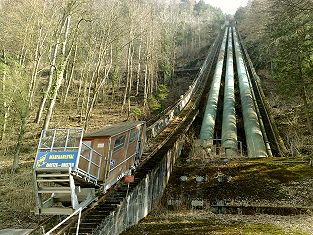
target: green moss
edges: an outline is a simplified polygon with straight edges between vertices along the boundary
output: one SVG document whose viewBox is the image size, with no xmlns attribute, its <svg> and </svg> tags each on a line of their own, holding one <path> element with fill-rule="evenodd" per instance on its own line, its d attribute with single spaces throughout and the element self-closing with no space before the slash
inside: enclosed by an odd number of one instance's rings
<svg viewBox="0 0 313 235">
<path fill-rule="evenodd" d="M 299 231 L 285 231 L 276 225 L 270 224 L 259 224 L 238 222 L 230 220 L 226 222 L 219 219 L 213 218 L 201 218 L 201 215 L 197 216 L 195 213 L 195 215 L 185 216 L 183 215 L 179 216 L 175 216 L 168 218 L 162 218 L 149 216 L 145 219 L 138 225 L 133 227 L 127 231 L 122 234 L 123 235 L 130 234 L 134 235 L 145 234 L 155 234 L 170 235 L 174 234 L 176 235 L 211 234 L 220 235 L 218 234 L 229 235 L 272 235 L 307 235 L 309 234 Z"/>
<path fill-rule="evenodd" d="M 243 199 L 252 201 L 267 200 L 265 201 L 279 200 L 290 201 L 290 196 L 287 191 L 282 189 L 290 186 L 295 190 L 294 186 L 313 178 L 313 169 L 307 162 L 303 163 L 298 161 L 304 159 L 278 158 L 268 158 L 270 159 L 254 160 L 247 159 L 236 161 L 231 161 L 226 164 L 197 164 L 195 163 L 191 166 L 183 163 L 176 167 L 173 172 L 167 189 L 167 194 L 172 196 L 179 195 L 183 192 L 185 196 L 193 197 L 196 194 L 215 204 L 215 198 L 221 198 L 225 200 L 230 200 L 239 201 Z M 220 184 L 216 178 L 218 171 L 220 171 L 224 174 L 231 177 L 231 181 Z M 208 176 L 208 181 L 200 185 L 196 183 L 195 178 L 196 175 Z M 189 178 L 186 182 L 181 182 L 178 177 L 185 175 Z M 311 198 L 310 195 L 306 201 L 308 202 Z M 298 206 L 304 206 L 302 204 Z"/>
</svg>

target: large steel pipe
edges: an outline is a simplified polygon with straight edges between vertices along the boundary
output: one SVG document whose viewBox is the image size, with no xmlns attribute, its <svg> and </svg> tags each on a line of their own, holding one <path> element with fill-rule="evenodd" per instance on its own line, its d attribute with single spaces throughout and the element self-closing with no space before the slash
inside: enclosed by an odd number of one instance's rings
<svg viewBox="0 0 313 235">
<path fill-rule="evenodd" d="M 241 103 L 243 116 L 247 147 L 248 153 L 248 157 L 267 157 L 266 149 L 263 137 L 257 115 L 250 87 L 246 69 L 239 43 L 237 34 L 234 29 L 234 39 L 236 59 L 237 67 L 237 71 L 239 80 L 239 84 Z"/>
<path fill-rule="evenodd" d="M 216 115 L 221 81 L 223 66 L 225 51 L 226 42 L 227 38 L 227 34 L 228 28 L 226 28 L 225 31 L 224 36 L 219 54 L 217 63 L 215 71 L 208 98 L 202 123 L 200 134 L 200 138 L 201 140 L 212 141 L 214 137 L 214 132 Z"/>
<path fill-rule="evenodd" d="M 237 133 L 236 122 L 235 101 L 235 97 L 234 74 L 233 52 L 232 39 L 232 28 L 230 27 L 228 39 L 227 57 L 226 70 L 225 80 L 224 99 L 223 111 L 222 130 L 222 147 L 224 147 L 226 156 L 232 156 L 237 154 Z"/>
</svg>

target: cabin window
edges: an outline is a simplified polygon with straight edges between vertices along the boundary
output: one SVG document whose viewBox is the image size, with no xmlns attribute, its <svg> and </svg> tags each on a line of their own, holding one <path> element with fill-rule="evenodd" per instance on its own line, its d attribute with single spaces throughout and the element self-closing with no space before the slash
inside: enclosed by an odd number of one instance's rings
<svg viewBox="0 0 313 235">
<path fill-rule="evenodd" d="M 137 140 L 138 133 L 137 129 L 132 129 L 134 130 L 131 130 L 129 143 L 132 143 Z"/>
<path fill-rule="evenodd" d="M 114 147 L 114 151 L 116 151 L 120 149 L 124 146 L 125 140 L 125 135 L 124 135 L 117 137 L 115 141 Z"/>
</svg>

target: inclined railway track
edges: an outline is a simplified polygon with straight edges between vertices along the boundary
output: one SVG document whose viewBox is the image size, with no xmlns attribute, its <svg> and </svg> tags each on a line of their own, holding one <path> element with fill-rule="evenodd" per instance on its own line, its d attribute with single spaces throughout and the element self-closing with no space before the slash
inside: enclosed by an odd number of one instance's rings
<svg viewBox="0 0 313 235">
<path fill-rule="evenodd" d="M 203 93 L 208 90 L 210 85 L 208 80 L 213 76 L 214 70 L 224 34 L 222 31 L 217 38 L 214 44 L 211 48 L 208 56 L 204 64 L 205 68 L 201 69 L 199 75 L 200 79 L 194 90 L 188 103 L 175 118 L 164 127 L 162 129 L 155 137 L 151 137 L 148 142 L 148 146 L 144 152 L 141 164 L 134 174 L 134 182 L 127 184 L 120 181 L 107 192 L 103 195 L 99 195 L 97 201 L 93 203 L 82 211 L 79 229 L 79 234 L 97 234 L 98 228 L 102 221 L 112 213 L 114 213 L 121 203 L 126 199 L 128 194 L 132 192 L 147 174 L 153 170 L 155 166 L 173 145 L 180 136 L 186 132 L 198 114 L 199 110 L 199 107 L 203 101 Z M 52 234 L 76 234 L 77 224 L 77 218 L 75 217 L 65 223 Z M 64 217 L 53 216 L 53 217 L 39 225 L 31 234 L 42 234 L 42 231 L 48 231 L 55 225 L 56 221 L 64 219 Z"/>
<path fill-rule="evenodd" d="M 193 97 L 182 111 L 178 117 L 168 124 L 166 128 L 151 141 L 147 149 L 144 153 L 141 165 L 134 175 L 134 182 L 127 184 L 120 182 L 108 193 L 102 197 L 99 201 L 83 212 L 79 230 L 81 234 L 92 234 L 97 231 L 97 226 L 108 216 L 116 210 L 121 203 L 127 196 L 141 181 L 147 174 L 153 170 L 156 164 L 173 145 L 182 133 L 185 133 L 196 117 L 198 113 L 198 105 L 201 99 L 201 95 L 198 95 Z M 62 228 L 55 234 L 75 234 L 77 226 L 77 222 L 73 220 L 73 221 Z M 215 62 L 215 57 L 209 64 L 206 72 L 203 75 L 206 83 L 209 76 L 207 73 L 211 73 L 212 68 Z M 200 85 L 196 90 L 196 94 L 202 94 L 205 87 Z M 216 55 L 220 44 L 217 44 L 212 53 Z"/>
<path fill-rule="evenodd" d="M 207 64 L 203 71 L 200 71 L 201 81 L 196 87 L 193 95 L 187 105 L 175 119 L 166 126 L 166 128 L 148 142 L 148 148 L 144 153 L 141 165 L 134 175 L 134 182 L 127 184 L 119 182 L 114 186 L 103 196 L 99 196 L 97 201 L 91 204 L 88 208 L 84 209 L 81 215 L 81 220 L 79 228 L 79 234 L 90 234 L 94 233 L 101 222 L 118 208 L 121 203 L 134 188 L 139 184 L 146 174 L 154 169 L 155 165 L 160 159 L 172 146 L 180 135 L 185 132 L 192 123 L 198 113 L 198 109 L 197 108 L 201 99 L 201 95 L 204 91 L 206 87 L 202 85 L 207 83 L 208 78 L 212 75 L 212 69 L 216 61 L 216 56 L 219 50 L 221 39 L 220 41 L 221 34 L 215 41 L 205 62 Z M 40 224 L 31 234 L 41 234 L 45 231 L 49 231 L 55 224 L 65 217 L 53 216 Z M 73 218 L 66 223 L 52 234 L 76 234 L 77 222 L 77 218 Z M 148 121 L 148 124 L 152 123 Z"/>
</svg>

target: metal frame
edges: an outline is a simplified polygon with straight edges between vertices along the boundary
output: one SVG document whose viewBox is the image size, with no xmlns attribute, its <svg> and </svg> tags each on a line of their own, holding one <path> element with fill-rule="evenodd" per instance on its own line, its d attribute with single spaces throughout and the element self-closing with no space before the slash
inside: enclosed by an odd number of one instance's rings
<svg viewBox="0 0 313 235">
<path fill-rule="evenodd" d="M 211 147 L 214 146 L 213 142 L 216 141 L 220 142 L 221 144 L 220 146 L 215 146 L 216 149 L 224 149 L 225 151 L 225 147 L 222 145 L 222 139 L 217 138 L 215 139 L 211 139 L 211 143 L 213 143 L 209 146 Z M 238 150 L 241 157 L 243 156 L 243 146 L 242 141 L 237 140 L 236 143 L 237 141 L 237 147 L 238 145 L 237 150 Z"/>
<path fill-rule="evenodd" d="M 97 182 L 99 178 L 102 161 L 103 156 L 83 142 L 83 138 L 84 130 L 81 128 L 68 128 L 66 129 L 51 129 L 42 131 L 41 136 L 37 150 L 37 155 L 41 152 L 47 152 L 76 151 L 78 157 L 74 168 L 69 167 L 61 168 L 36 168 L 36 163 L 34 163 L 34 187 L 36 199 L 36 212 L 39 214 L 70 214 L 77 209 L 86 207 L 95 197 L 95 189 L 94 185 L 89 188 L 80 188 L 75 182 L 75 176 L 83 179 L 87 182 L 90 182 L 97 187 Z M 88 167 L 87 171 L 78 168 L 79 164 L 80 158 L 84 158 L 88 163 Z M 58 207 L 57 202 L 71 202 L 71 208 Z M 89 152 L 89 159 L 80 154 L 83 146 L 85 146 Z M 90 173 L 91 166 L 96 166 L 97 170 L 95 175 Z M 94 160 L 96 154 L 99 158 L 99 165 Z M 50 195 L 48 199 L 44 201 L 43 194 Z M 58 141 L 64 144 L 64 146 L 57 146 Z M 70 141 L 72 137 L 74 142 Z M 44 141 L 48 141 L 47 145 Z M 64 186 L 60 186 L 60 184 L 64 184 Z M 78 201 L 80 197 L 82 200 Z"/>
<path fill-rule="evenodd" d="M 56 128 L 58 129 L 53 129 L 43 130 L 41 133 L 40 139 L 37 150 L 37 155 L 40 149 L 41 150 L 48 150 L 52 151 L 56 149 L 59 150 L 63 150 L 65 151 L 69 149 L 76 149 L 80 150 L 80 144 L 82 140 L 84 132 L 85 131 L 81 128 Z M 80 131 L 80 142 L 77 147 L 71 146 L 73 147 L 69 147 L 68 145 L 68 141 L 70 136 L 71 131 Z M 56 137 L 56 133 L 62 131 L 67 133 L 65 141 L 65 146 L 63 147 L 54 147 L 54 145 Z M 43 148 L 41 147 L 42 143 L 42 141 L 44 138 L 44 136 L 43 135 L 49 132 L 53 132 L 53 136 L 51 144 L 49 147 Z"/>
<path fill-rule="evenodd" d="M 89 159 L 79 153 L 79 159 L 82 158 L 88 161 L 88 170 L 87 172 L 77 167 L 76 169 L 77 169 L 78 176 L 85 179 L 89 182 L 94 182 L 96 185 L 100 175 L 100 173 L 102 161 L 103 156 L 98 152 L 92 148 L 87 145 L 82 141 L 81 146 L 83 146 L 83 145 L 90 151 L 89 154 Z M 90 173 L 91 165 L 93 165 L 97 167 L 97 175 L 93 175 Z M 93 160 L 94 153 L 100 156 L 100 160 L 99 164 L 96 164 Z M 81 172 L 83 175 L 78 174 Z M 80 160 L 76 161 L 79 162 L 79 161 Z"/>
<path fill-rule="evenodd" d="M 34 171 L 34 178 L 35 180 L 34 185 L 36 201 L 36 214 L 71 214 L 75 210 L 81 208 L 85 208 L 90 202 L 94 200 L 95 196 L 95 188 L 81 188 L 75 184 L 75 180 L 70 168 L 57 168 L 57 172 L 55 168 L 47 168 L 45 169 L 39 169 Z M 71 208 L 62 207 L 58 206 L 58 202 L 71 202 Z M 47 200 L 43 201 L 43 194 L 51 196 Z M 67 182 L 67 185 L 63 186 L 57 184 L 63 182 Z M 79 197 L 84 199 L 79 203 Z M 45 184 L 49 183 L 48 186 Z M 49 184 L 54 183 L 51 185 Z"/>
<path fill-rule="evenodd" d="M 84 143 L 82 139 L 83 139 L 84 130 L 81 128 L 64 128 L 60 129 L 51 129 L 42 131 L 39 143 L 37 150 L 37 154 L 40 152 L 52 152 L 56 149 L 56 152 L 63 150 L 64 151 L 70 150 L 78 152 L 78 158 L 76 162 L 75 167 L 72 173 L 77 176 L 84 179 L 97 185 L 97 181 L 100 175 L 100 170 L 103 156 L 101 154 Z M 58 137 L 57 134 L 58 132 L 62 132 L 66 133 L 65 142 L 64 146 L 54 146 L 56 141 Z M 68 146 L 69 141 L 71 134 L 74 130 L 77 132 L 79 139 L 77 146 Z M 45 137 L 43 136 L 50 132 L 52 133 L 52 138 L 51 145 L 46 147 L 42 147 L 42 142 Z M 79 164 L 80 158 L 82 158 L 88 161 L 88 170 L 86 171 L 78 168 Z M 82 146 L 86 147 L 90 151 L 89 155 L 89 159 L 82 155 L 81 154 Z M 92 160 L 95 153 L 101 158 L 99 164 L 97 164 Z M 95 175 L 91 174 L 90 171 L 91 165 L 96 166 L 97 170 L 97 174 Z M 35 163 L 34 166 L 35 169 Z"/>
</svg>

